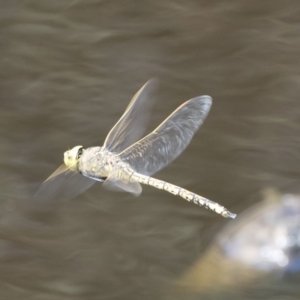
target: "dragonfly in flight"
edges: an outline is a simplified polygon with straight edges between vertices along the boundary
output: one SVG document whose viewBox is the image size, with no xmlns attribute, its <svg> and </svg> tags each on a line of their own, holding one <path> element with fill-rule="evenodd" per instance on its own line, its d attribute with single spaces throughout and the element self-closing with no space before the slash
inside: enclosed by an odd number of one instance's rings
<svg viewBox="0 0 300 300">
<path fill-rule="evenodd" d="M 66 198 L 72 198 L 85 191 L 96 182 L 102 182 L 107 189 L 129 192 L 137 196 L 142 192 L 142 184 L 149 185 L 181 197 L 188 201 L 211 210 L 227 218 L 235 218 L 236 214 L 232 213 L 219 204 L 178 186 L 150 177 L 163 168 L 180 155 L 190 142 L 193 136 L 203 122 L 209 112 L 212 102 L 212 98 L 206 95 L 193 98 L 185 102 L 179 107 L 152 132 L 141 139 L 149 110 L 149 103 L 148 98 L 154 82 L 150 80 L 135 94 L 122 116 L 108 134 L 102 147 L 95 147 L 85 148 L 81 145 L 64 152 L 64 162 L 41 186 L 35 196 L 51 199 L 62 195 Z"/>
</svg>

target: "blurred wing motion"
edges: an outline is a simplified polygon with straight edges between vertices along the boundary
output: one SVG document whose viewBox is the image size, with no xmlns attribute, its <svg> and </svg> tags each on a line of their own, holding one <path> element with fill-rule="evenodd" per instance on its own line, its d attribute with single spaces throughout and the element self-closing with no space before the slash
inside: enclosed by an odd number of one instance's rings
<svg viewBox="0 0 300 300">
<path fill-rule="evenodd" d="M 95 182 L 95 180 L 82 176 L 80 173 L 73 171 L 68 168 L 63 164 L 42 184 L 34 196 L 34 200 L 41 200 L 45 202 L 53 200 L 59 198 L 69 199 L 73 198 L 82 193 L 92 186 Z"/>
<path fill-rule="evenodd" d="M 58 176 L 58 175 L 63 173 L 67 173 L 68 171 L 71 172 L 68 167 L 64 164 L 62 164 L 59 168 L 54 171 L 44 182 L 44 183 L 50 180 L 56 176 Z"/>
<path fill-rule="evenodd" d="M 190 142 L 194 134 L 203 122 L 209 111 L 212 103 L 212 98 L 209 96 L 201 96 L 192 99 L 184 103 L 176 110 L 161 124 L 151 133 L 122 152 L 119 155 L 122 160 L 126 162 L 137 172 L 146 175 L 151 175 L 158 171 L 168 164 L 179 155 L 180 155 Z"/>
<path fill-rule="evenodd" d="M 112 191 L 123 192 L 128 192 L 134 195 L 134 196 L 138 196 L 140 195 L 142 191 L 142 187 L 140 183 L 136 182 L 126 182 L 120 179 L 119 179 L 112 174 L 113 175 L 109 175 L 107 179 L 104 181 L 103 186 L 107 189 Z"/>
<path fill-rule="evenodd" d="M 150 97 L 156 85 L 157 85 L 155 80 L 149 80 L 134 96 L 130 102 L 123 115 L 111 130 L 107 136 L 104 145 L 105 148 L 114 153 L 118 153 L 125 149 L 131 145 L 135 142 L 142 136 L 145 131 L 148 119 L 150 114 L 153 101 Z"/>
</svg>

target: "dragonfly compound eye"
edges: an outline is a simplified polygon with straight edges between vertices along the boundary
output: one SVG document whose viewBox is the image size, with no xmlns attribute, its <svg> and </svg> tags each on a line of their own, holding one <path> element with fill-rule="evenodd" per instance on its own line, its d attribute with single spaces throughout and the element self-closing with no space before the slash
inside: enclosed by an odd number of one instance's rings
<svg viewBox="0 0 300 300">
<path fill-rule="evenodd" d="M 76 158 L 78 159 L 82 156 L 84 148 L 82 147 L 78 149 L 77 156 Z"/>
</svg>

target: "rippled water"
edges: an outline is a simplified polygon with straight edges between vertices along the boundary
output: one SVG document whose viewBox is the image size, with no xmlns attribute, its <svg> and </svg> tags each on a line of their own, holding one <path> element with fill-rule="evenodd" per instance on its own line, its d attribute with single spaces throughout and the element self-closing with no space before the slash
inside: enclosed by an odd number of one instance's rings
<svg viewBox="0 0 300 300">
<path fill-rule="evenodd" d="M 133 94 L 151 77 L 159 78 L 161 84 L 157 94 L 157 103 L 151 122 L 151 129 L 188 98 L 203 94 L 210 94 L 214 100 L 212 109 L 202 128 L 182 156 L 156 176 L 226 205 L 231 211 L 239 213 L 260 200 L 259 192 L 267 187 L 273 187 L 283 192 L 299 193 L 300 142 L 299 103 L 300 85 L 300 24 L 299 20 L 300 6 L 298 1 L 154 1 L 106 1 L 102 0 L 28 1 L 12 1 L 0 2 L 0 121 L 1 125 L 0 170 L 0 271 L 0 299 L 168 299 L 175 283 L 201 256 L 220 230 L 229 221 L 165 192 L 145 187 L 140 198 L 106 191 L 99 184 L 74 200 L 56 203 L 44 210 L 30 202 L 40 183 L 62 162 L 62 153 L 69 147 L 79 144 L 87 146 L 101 145 L 106 135 L 122 113 Z M 213 295 L 213 285 L 207 285 L 206 294 L 217 299 L 254 299 L 278 296 L 287 299 L 299 299 L 298 281 L 293 278 L 269 279 L 268 284 L 257 289 L 253 285 L 246 291 L 224 286 L 221 296 Z M 179 299 L 195 299 L 195 295 L 178 296 Z"/>
</svg>

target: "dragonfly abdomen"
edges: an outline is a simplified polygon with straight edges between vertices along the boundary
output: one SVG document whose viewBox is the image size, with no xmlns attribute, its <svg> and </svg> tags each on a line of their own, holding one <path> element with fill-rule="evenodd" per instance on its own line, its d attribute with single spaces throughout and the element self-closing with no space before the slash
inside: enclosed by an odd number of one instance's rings
<svg viewBox="0 0 300 300">
<path fill-rule="evenodd" d="M 164 190 L 175 195 L 177 195 L 188 201 L 211 210 L 227 218 L 234 218 L 237 216 L 232 213 L 222 206 L 217 203 L 196 194 L 178 186 L 171 184 L 167 182 L 137 173 L 133 173 L 131 177 L 131 181 L 137 181 L 143 184 L 152 186 L 156 188 Z"/>
</svg>

